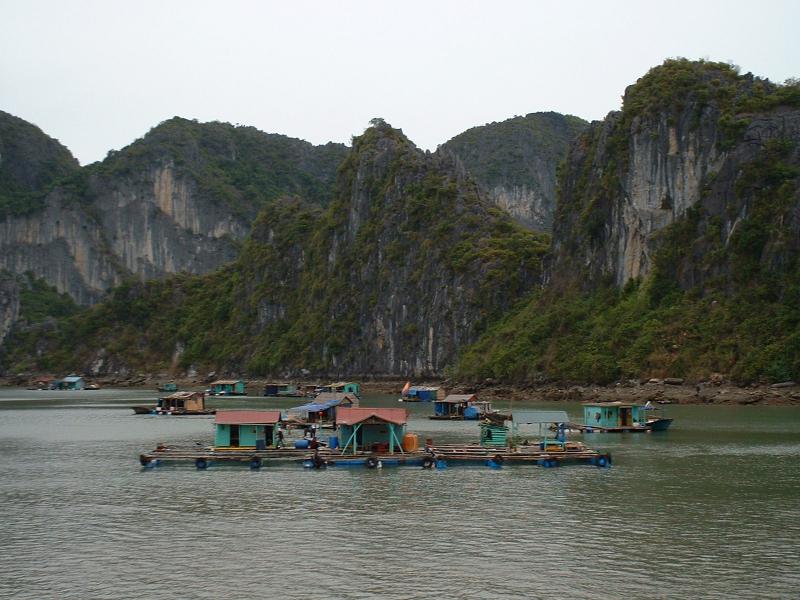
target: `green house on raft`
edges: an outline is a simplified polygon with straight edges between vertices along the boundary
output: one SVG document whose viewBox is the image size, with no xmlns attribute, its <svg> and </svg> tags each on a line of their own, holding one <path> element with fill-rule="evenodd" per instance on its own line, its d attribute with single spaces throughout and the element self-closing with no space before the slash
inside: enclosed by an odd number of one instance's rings
<svg viewBox="0 0 800 600">
<path fill-rule="evenodd" d="M 407 422 L 407 410 L 398 408 L 378 408 L 338 407 L 336 415 L 338 439 L 341 443 L 341 452 L 354 454 L 359 451 L 368 451 L 391 454 L 397 452 L 411 451 L 416 450 L 416 436 L 404 434 Z"/>
<path fill-rule="evenodd" d="M 215 450 L 236 449 L 252 449 L 259 450 L 275 446 L 281 419 L 281 411 L 235 410 L 226 410 L 216 412 L 215 425 Z"/>
<path fill-rule="evenodd" d="M 353 382 L 337 382 L 322 386 L 321 386 L 316 389 L 316 393 L 338 393 L 353 394 L 360 398 L 361 395 L 360 384 Z"/>
<path fill-rule="evenodd" d="M 218 396 L 225 395 L 246 395 L 245 381 L 240 380 L 218 380 L 210 383 L 209 394 Z"/>
<path fill-rule="evenodd" d="M 674 419 L 665 417 L 661 411 L 654 411 L 649 402 L 644 405 L 628 402 L 617 402 L 588 403 L 584 404 L 584 424 L 578 428 L 582 431 L 588 433 L 595 431 L 600 432 L 632 432 L 665 431 L 671 424 Z"/>
<path fill-rule="evenodd" d="M 636 403 L 608 402 L 606 403 L 590 403 L 584 404 L 584 425 L 581 430 L 590 433 L 594 431 L 603 432 L 626 432 L 645 431 L 649 430 L 646 423 L 646 414 L 643 406 Z"/>
<path fill-rule="evenodd" d="M 52 389 L 63 390 L 81 390 L 85 389 L 85 383 L 83 378 L 74 374 L 70 374 L 62 379 L 53 382 Z"/>
</svg>

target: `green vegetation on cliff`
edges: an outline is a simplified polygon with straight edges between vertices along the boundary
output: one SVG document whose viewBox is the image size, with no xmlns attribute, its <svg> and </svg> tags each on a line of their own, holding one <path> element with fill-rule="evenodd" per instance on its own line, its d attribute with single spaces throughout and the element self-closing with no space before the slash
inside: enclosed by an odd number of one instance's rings
<svg viewBox="0 0 800 600">
<path fill-rule="evenodd" d="M 0 111 L 0 219 L 9 215 L 25 215 L 39 210 L 43 205 L 45 196 L 59 180 L 78 171 L 79 164 L 69 151 L 56 140 L 46 135 L 37 127 L 23 120 L 4 112 Z"/>
<path fill-rule="evenodd" d="M 107 301 L 60 323 L 56 331 L 16 330 L 7 362 L 17 369 L 54 369 L 95 362 L 99 351 L 108 363 L 148 371 L 192 366 L 255 374 L 295 372 L 336 373 L 379 369 L 388 359 L 380 344 L 392 345 L 399 360 L 411 364 L 424 349 L 423 329 L 435 327 L 442 333 L 426 342 L 451 359 L 459 340 L 472 341 L 481 330 L 500 317 L 538 280 L 541 260 L 549 239 L 524 230 L 481 198 L 473 181 L 457 176 L 454 164 L 419 151 L 401 132 L 379 120 L 354 142 L 353 149 L 340 167 L 333 200 L 325 210 L 289 197 L 269 203 L 261 212 L 237 262 L 206 277 L 177 276 L 164 281 L 130 282 L 115 289 Z M 373 331 L 380 316 L 388 329 L 377 346 Z M 33 348 L 48 348 L 37 355 Z"/>
<path fill-rule="evenodd" d="M 746 119 L 780 108 L 781 120 L 798 117 L 788 111 L 799 106 L 796 86 L 780 86 L 737 74 L 731 66 L 679 60 L 654 69 L 627 92 L 624 110 L 609 123 L 607 139 L 599 127 L 574 147 L 575 171 L 561 174 L 569 194 L 560 207 L 559 250 L 569 256 L 570 271 L 558 273 L 559 285 L 546 289 L 497 324 L 462 355 L 456 374 L 463 378 L 526 382 L 552 380 L 602 383 L 642 376 L 669 376 L 702 379 L 717 371 L 743 382 L 800 379 L 800 149 L 797 138 L 772 137 L 758 145 L 740 146 L 744 128 L 724 143 L 732 153 L 723 175 L 711 172 L 704 182 L 701 200 L 669 226 L 659 231 L 652 243 L 651 269 L 644 281 L 632 280 L 620 289 L 608 277 L 584 277 L 585 257 L 595 257 L 584 246 L 594 244 L 603 251 L 612 205 L 620 199 L 619 174 L 628 164 L 628 135 L 635 118 L 684 118 L 686 110 L 697 110 L 697 98 L 707 98 L 714 109 L 709 115 L 727 136 L 724 118 Z M 604 155 L 603 170 L 598 174 L 593 159 Z"/>
<path fill-rule="evenodd" d="M 469 129 L 446 142 L 442 147 L 456 154 L 468 170 L 480 183 L 488 188 L 498 185 L 537 187 L 543 165 L 551 164 L 553 168 L 563 159 L 570 144 L 588 125 L 586 121 L 574 116 L 549 112 L 545 113 L 533 113 Z"/>
<path fill-rule="evenodd" d="M 298 195 L 312 203 L 324 205 L 329 201 L 338 165 L 345 157 L 347 149 L 344 145 L 331 143 L 320 146 L 282 135 L 264 133 L 254 128 L 218 122 L 205 123 L 174 117 L 153 128 L 142 138 L 118 152 L 110 152 L 108 158 L 92 167 L 101 175 L 117 179 L 136 176 L 167 162 L 196 181 L 201 193 L 228 207 L 234 214 L 253 217 L 266 203 L 284 195 Z"/>
</svg>

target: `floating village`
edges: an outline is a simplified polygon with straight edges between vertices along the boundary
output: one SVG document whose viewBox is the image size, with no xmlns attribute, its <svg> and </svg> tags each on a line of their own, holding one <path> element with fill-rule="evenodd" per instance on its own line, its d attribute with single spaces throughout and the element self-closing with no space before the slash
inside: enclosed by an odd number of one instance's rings
<svg viewBox="0 0 800 600">
<path fill-rule="evenodd" d="M 475 424 L 474 441 L 466 444 L 439 444 L 408 429 L 409 411 L 406 407 L 370 407 L 361 405 L 361 385 L 353 382 L 340 382 L 324 385 L 277 383 L 265 383 L 261 397 L 304 398 L 304 402 L 283 410 L 232 409 L 210 408 L 205 404 L 208 397 L 247 396 L 244 380 L 216 380 L 203 391 L 181 391 L 173 382 L 158 387 L 164 394 L 152 405 L 132 407 L 135 414 L 168 417 L 212 415 L 214 419 L 214 445 L 181 446 L 163 443 L 139 456 L 140 467 L 148 469 L 170 464 L 189 464 L 203 471 L 215 465 L 240 464 L 255 469 L 278 464 L 295 465 L 310 469 L 361 467 L 372 469 L 394 466 L 403 466 L 441 469 L 457 465 L 479 465 L 497 469 L 512 465 L 525 465 L 551 468 L 571 464 L 612 467 L 611 453 L 590 447 L 585 442 L 568 439 L 571 434 L 660 432 L 667 429 L 673 421 L 651 405 L 620 402 L 584 403 L 583 422 L 573 422 L 563 410 L 512 409 L 502 412 L 475 394 L 448 394 L 440 387 L 404 385 L 398 403 L 425 403 L 431 406 L 429 419 L 445 421 L 470 421 Z"/>
</svg>

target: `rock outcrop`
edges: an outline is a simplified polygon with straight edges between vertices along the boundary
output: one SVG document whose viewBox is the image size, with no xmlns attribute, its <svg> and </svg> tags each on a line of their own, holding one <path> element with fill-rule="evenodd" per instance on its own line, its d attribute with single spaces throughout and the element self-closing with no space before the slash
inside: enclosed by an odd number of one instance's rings
<svg viewBox="0 0 800 600">
<path fill-rule="evenodd" d="M 146 284 L 127 283 L 82 318 L 92 336 L 79 342 L 55 333 L 47 340 L 53 347 L 70 348 L 70 355 L 92 372 L 150 370 L 171 367 L 177 371 L 212 369 L 220 372 L 283 376 L 441 376 L 459 352 L 539 281 L 541 260 L 548 239 L 522 228 L 484 197 L 475 182 L 446 154 L 423 153 L 398 130 L 378 119 L 355 143 L 340 168 L 331 203 L 326 209 L 289 197 L 265 205 L 236 261 L 227 268 L 203 277 L 180 276 Z"/>
<path fill-rule="evenodd" d="M 553 257 L 547 278 L 556 285 L 579 282 L 586 287 L 609 279 L 621 286 L 631 279 L 643 279 L 653 271 L 653 256 L 662 241 L 660 233 L 696 209 L 707 224 L 712 221 L 718 230 L 708 246 L 728 242 L 738 222 L 749 213 L 751 203 L 739 184 L 744 169 L 762 156 L 769 144 L 787 141 L 796 149 L 800 135 L 800 111 L 775 98 L 780 96 L 777 86 L 749 75 L 740 77 L 727 65 L 670 61 L 655 69 L 626 91 L 623 111 L 610 114 L 603 122 L 595 122 L 576 142 L 569 153 L 561 181 L 562 191 L 554 228 Z M 695 256 L 684 266 L 686 287 L 702 283 L 702 256 Z M 687 74 L 686 78 L 670 80 L 668 74 L 676 68 Z M 703 253 L 699 244 L 694 254 Z"/>
<path fill-rule="evenodd" d="M 454 153 L 480 184 L 494 203 L 508 212 L 520 223 L 537 231 L 547 232 L 551 230 L 556 200 L 556 168 L 563 161 L 572 142 L 589 124 L 577 117 L 551 112 L 530 114 L 470 129 L 443 144 L 440 149 Z"/>
<path fill-rule="evenodd" d="M 234 260 L 256 214 L 264 204 L 286 193 L 300 193 L 321 205 L 328 201 L 337 166 L 347 151 L 344 146 L 332 144 L 316 147 L 303 141 L 220 123 L 199 123 L 176 118 L 163 123 L 125 149 L 110 153 L 106 161 L 64 173 L 50 181 L 50 189 L 24 210 L 8 211 L 0 222 L 0 267 L 19 274 L 30 272 L 70 294 L 80 304 L 93 304 L 128 276 L 144 279 L 162 278 L 178 272 L 204 274 Z M 26 157 L 29 152 L 30 139 L 17 136 L 3 145 Z"/>
</svg>

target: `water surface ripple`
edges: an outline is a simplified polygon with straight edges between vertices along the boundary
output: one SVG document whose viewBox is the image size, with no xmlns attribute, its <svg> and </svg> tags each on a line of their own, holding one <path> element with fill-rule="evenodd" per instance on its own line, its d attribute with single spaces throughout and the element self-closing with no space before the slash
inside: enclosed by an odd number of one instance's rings
<svg viewBox="0 0 800 600">
<path fill-rule="evenodd" d="M 0 598 L 287 598 L 398 599 L 600 598 L 790 598 L 800 589 L 800 413 L 787 407 L 674 407 L 675 429 L 660 435 L 587 435 L 586 442 L 614 453 L 613 469 L 507 467 L 497 471 L 477 466 L 428 471 L 416 468 L 302 470 L 291 466 L 270 466 L 254 472 L 242 467 L 213 467 L 204 473 L 188 466 L 141 470 L 136 456 L 161 441 L 210 443 L 213 435 L 210 418 L 135 417 L 127 407 L 153 397 L 153 393 L 112 390 L 71 394 L 0 390 L 0 544 Z M 472 441 L 478 436 L 475 423 L 445 423 L 426 420 L 431 405 L 413 405 L 410 429 L 443 442 Z M 281 400 L 237 400 L 237 406 L 288 408 L 292 403 Z M 396 406 L 394 398 L 373 397 L 363 404 Z M 578 420 L 580 406 L 560 405 Z"/>
</svg>

